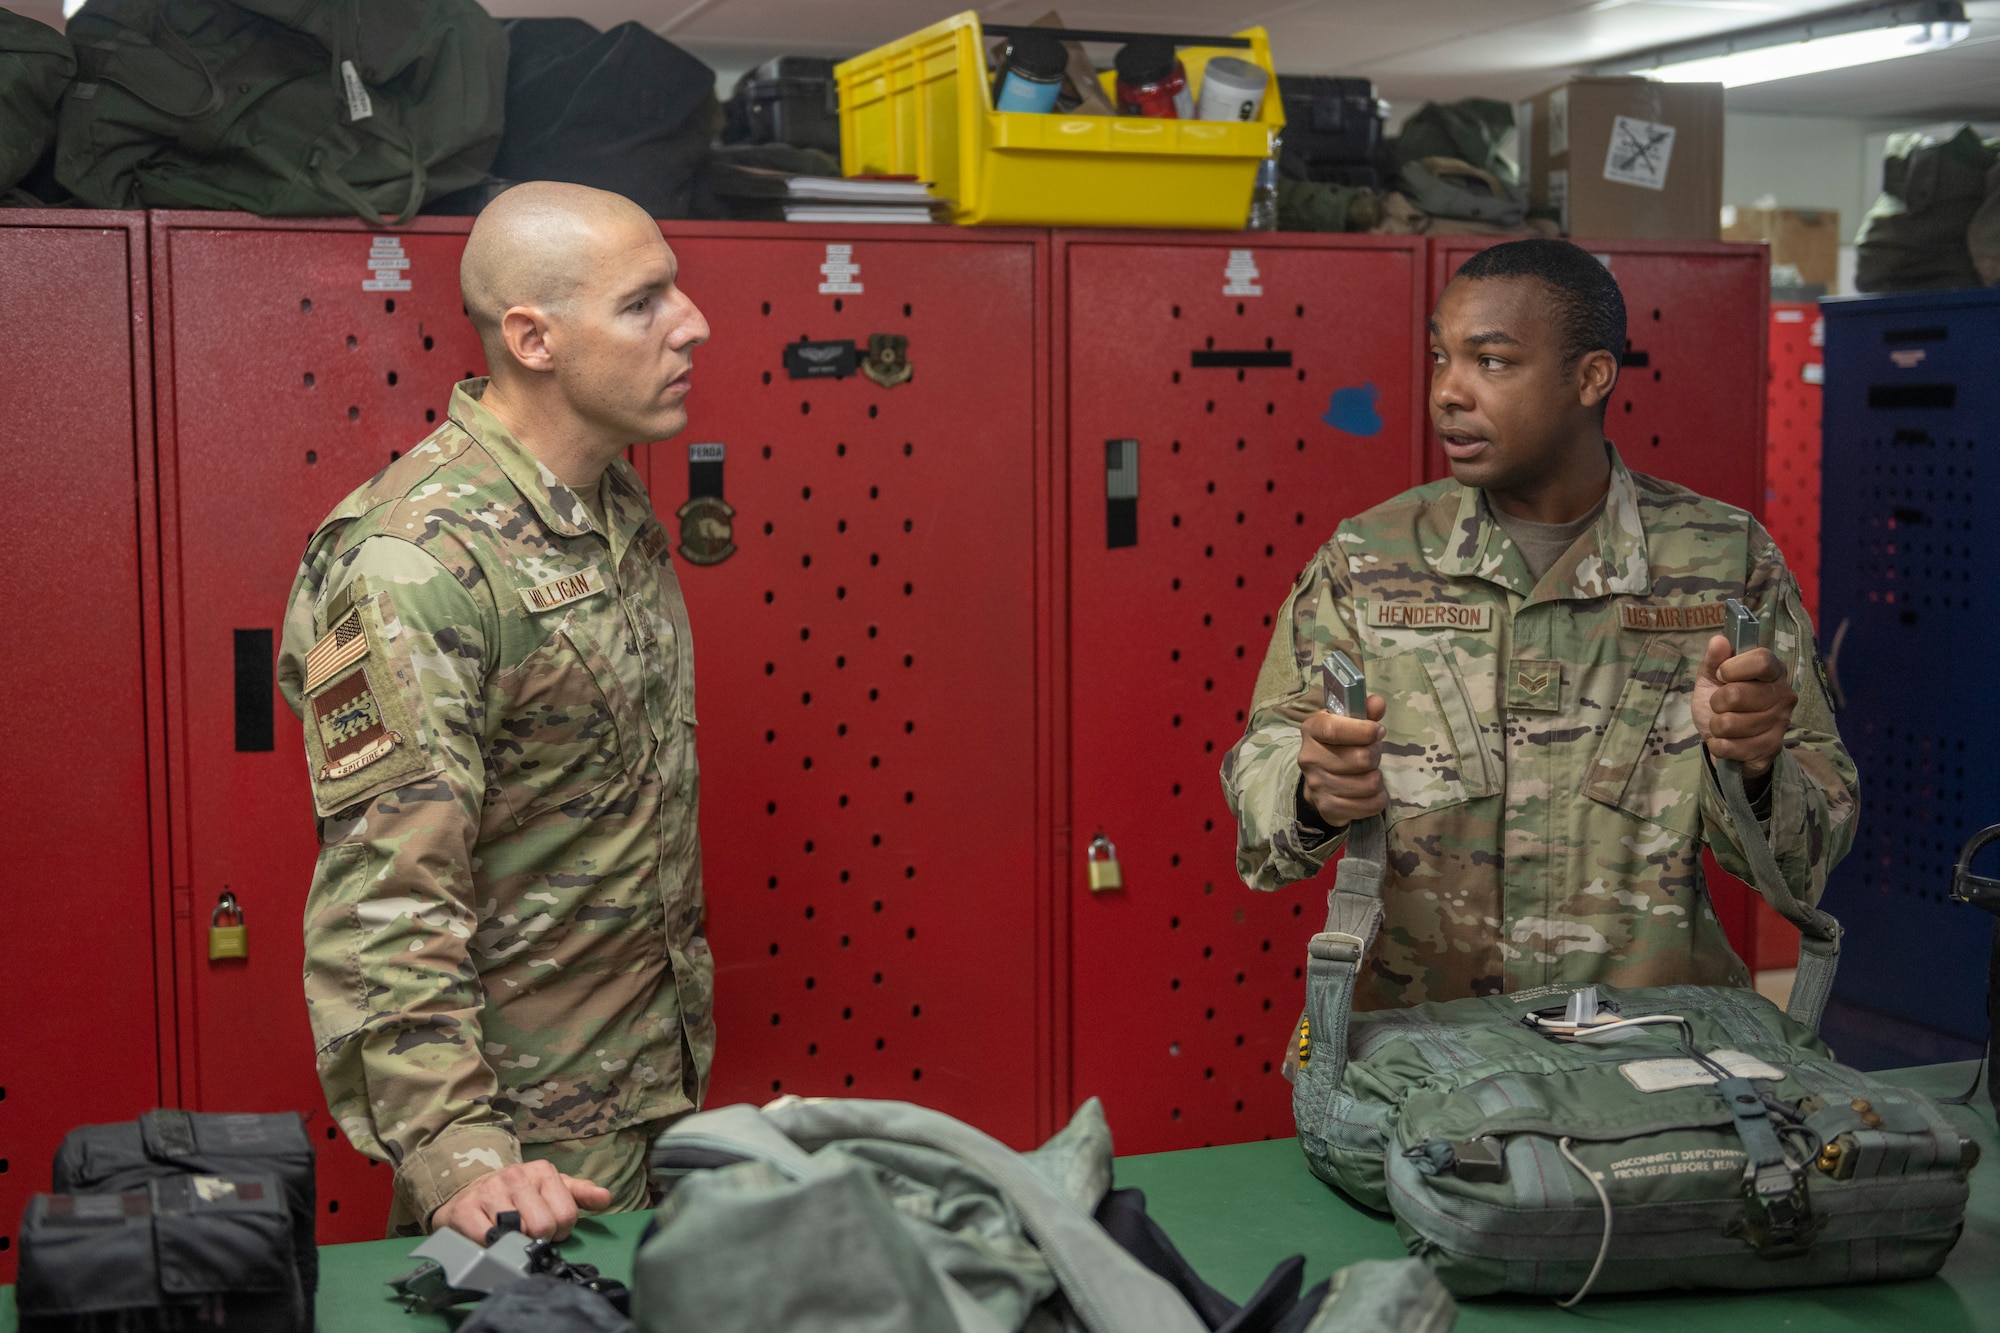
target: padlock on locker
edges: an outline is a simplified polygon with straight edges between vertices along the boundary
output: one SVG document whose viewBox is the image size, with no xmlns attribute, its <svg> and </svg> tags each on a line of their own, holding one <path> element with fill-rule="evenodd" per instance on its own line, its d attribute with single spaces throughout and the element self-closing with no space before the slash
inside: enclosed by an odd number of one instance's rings
<svg viewBox="0 0 2000 1333">
<path fill-rule="evenodd" d="M 1124 886 L 1115 846 L 1104 834 L 1099 833 L 1088 846 L 1086 853 L 1088 888 L 1094 893 L 1121 890 Z"/>
<path fill-rule="evenodd" d="M 209 938 L 209 960 L 247 959 L 247 926 L 243 909 L 232 893 L 225 891 L 219 895 L 217 904 L 211 915 Z M 230 918 L 230 924 L 224 924 L 224 917 Z"/>
</svg>

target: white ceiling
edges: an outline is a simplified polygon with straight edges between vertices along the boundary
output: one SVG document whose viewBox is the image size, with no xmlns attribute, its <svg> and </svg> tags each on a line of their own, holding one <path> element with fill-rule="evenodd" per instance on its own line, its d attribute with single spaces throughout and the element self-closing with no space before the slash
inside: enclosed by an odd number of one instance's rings
<svg viewBox="0 0 2000 1333">
<path fill-rule="evenodd" d="M 1763 24 L 1830 7 L 1826 0 L 1071 0 L 1059 10 L 1069 26 L 1122 30 L 1209 33 L 1262 24 L 1269 30 L 1280 71 L 1371 77 L 1382 95 L 1400 103 L 1481 95 L 1511 100 L 1532 95 L 1592 62 L 1667 43 Z M 965 0 L 486 0 L 500 16 L 570 14 L 603 26 L 634 19 L 669 37 L 730 75 L 776 53 L 849 56 L 958 11 Z M 1728 102 L 1733 111 L 1923 120 L 1959 117 L 2000 118 L 2000 0 L 1968 4 L 1974 32 L 1966 43 L 1949 51 L 1734 91 Z M 1048 10 L 1053 0 L 995 0 L 978 8 L 991 21 L 1029 22 Z"/>
</svg>

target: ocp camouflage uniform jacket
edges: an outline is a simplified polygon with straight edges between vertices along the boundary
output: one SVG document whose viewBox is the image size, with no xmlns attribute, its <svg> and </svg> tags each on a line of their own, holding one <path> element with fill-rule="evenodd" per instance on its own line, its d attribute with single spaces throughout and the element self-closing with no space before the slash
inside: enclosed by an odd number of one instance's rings
<svg viewBox="0 0 2000 1333">
<path fill-rule="evenodd" d="M 1411 490 L 1342 524 L 1300 578 L 1278 619 L 1243 737 L 1222 763 L 1223 786 L 1239 822 L 1238 870 L 1251 888 L 1271 890 L 1318 873 L 1342 841 L 1300 821 L 1299 722 L 1324 704 L 1314 665 L 1334 647 L 1353 655 L 1387 705 L 1382 770 L 1389 799 L 1385 921 L 1356 992 L 1356 1007 L 1393 1007 L 1563 982 L 1749 984 L 1708 903 L 1699 858 L 1705 842 L 1732 874 L 1750 873 L 1692 716 L 1692 686 L 1726 598 L 1738 598 L 1761 618 L 1764 642 L 1787 664 L 1800 700 L 1768 788 L 1767 834 L 1794 895 L 1813 902 L 1853 838 L 1857 774 L 1835 731 L 1808 617 L 1777 546 L 1748 513 L 1625 469 L 1613 450 L 1610 490 L 1600 521 L 1536 583 L 1519 551 L 1485 512 L 1480 493 L 1448 479 Z"/>
<path fill-rule="evenodd" d="M 485 380 L 459 385 L 446 423 L 335 509 L 310 541 L 293 591 L 279 670 L 285 697 L 303 718 L 322 847 L 305 912 L 305 982 L 322 1081 L 334 1115 L 359 1151 L 394 1164 L 400 1200 L 418 1220 L 480 1174 L 521 1161 L 520 1143 L 580 1139 L 659 1119 L 699 1105 L 712 1057 L 712 962 L 702 929 L 691 641 L 666 534 L 634 470 L 621 459 L 604 475 L 604 527 L 479 404 Z"/>
</svg>

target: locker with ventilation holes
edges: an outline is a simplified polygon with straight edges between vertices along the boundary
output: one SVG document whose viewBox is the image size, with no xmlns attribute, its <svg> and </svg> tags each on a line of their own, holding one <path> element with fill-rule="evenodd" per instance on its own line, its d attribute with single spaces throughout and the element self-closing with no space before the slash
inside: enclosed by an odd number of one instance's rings
<svg viewBox="0 0 2000 1333">
<path fill-rule="evenodd" d="M 1235 830 L 1217 775 L 1222 755 L 1238 738 L 1275 615 L 1296 576 L 1340 521 L 1421 481 L 1425 249 L 1415 238 L 1283 235 L 1251 237 L 1069 232 L 1057 234 L 1059 340 L 1055 405 L 1068 456 L 1068 793 L 1063 899 L 1067 912 L 1067 1070 L 1071 1099 L 1102 1096 L 1121 1152 L 1144 1152 L 1291 1135 L 1290 1088 L 1277 1070 L 1303 998 L 1303 947 L 1324 916 L 1324 884 L 1304 882 L 1267 896 L 1245 889 L 1234 869 Z M 1086 851 L 1100 833 L 1115 848 L 1122 887 L 1093 890 Z"/>
</svg>

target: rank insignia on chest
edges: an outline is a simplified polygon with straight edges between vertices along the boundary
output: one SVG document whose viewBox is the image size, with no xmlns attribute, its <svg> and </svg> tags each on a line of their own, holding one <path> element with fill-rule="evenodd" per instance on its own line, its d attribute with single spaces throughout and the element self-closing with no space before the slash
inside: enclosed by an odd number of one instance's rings
<svg viewBox="0 0 2000 1333">
<path fill-rule="evenodd" d="M 526 609 L 532 613 L 545 612 L 603 592 L 605 587 L 600 570 L 594 565 L 581 571 L 559 576 L 528 588 L 520 589 L 519 595 Z"/>
<path fill-rule="evenodd" d="M 1519 658 L 1513 661 L 1508 681 L 1507 704 L 1511 711 L 1559 712 L 1561 705 L 1561 663 L 1549 660 Z"/>
<path fill-rule="evenodd" d="M 1685 631 L 1694 630 L 1721 630 L 1726 618 L 1726 605 L 1722 602 L 1686 605 L 1652 605 L 1628 602 L 1620 605 L 1621 624 L 1624 629 L 1645 632 Z"/>
<path fill-rule="evenodd" d="M 309 699 L 324 759 L 316 774 L 322 783 L 344 777 L 380 760 L 404 741 L 401 734 L 386 727 L 382 708 L 370 686 L 366 669 L 357 671 Z"/>
</svg>

